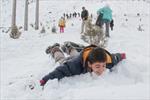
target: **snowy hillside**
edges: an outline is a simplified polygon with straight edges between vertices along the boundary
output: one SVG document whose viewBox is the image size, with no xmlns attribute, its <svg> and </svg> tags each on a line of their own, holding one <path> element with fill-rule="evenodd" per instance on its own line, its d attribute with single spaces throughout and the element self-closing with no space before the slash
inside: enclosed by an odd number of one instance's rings
<svg viewBox="0 0 150 100">
<path fill-rule="evenodd" d="M 44 25 L 46 29 L 46 33 L 40 35 L 40 30 L 36 31 L 29 25 L 29 31 L 26 32 L 21 29 L 22 34 L 20 38 L 15 40 L 9 37 L 9 33 L 5 33 L 5 32 L 11 24 L 11 16 L 12 0 L 1 0 L 0 3 L 1 7 L 0 12 L 0 28 L 0 38 L 0 96 L 1 100 L 58 100 L 111 100 L 109 99 L 118 100 L 150 100 L 150 22 L 150 2 L 147 0 L 83 0 L 40 0 L 40 22 Z M 85 6 L 94 16 L 94 23 L 96 16 L 96 12 L 99 8 L 104 6 L 108 2 L 113 11 L 114 25 L 115 23 L 114 30 L 110 32 L 110 37 L 108 41 L 108 45 L 106 49 L 112 53 L 121 52 L 125 52 L 127 55 L 127 59 L 118 64 L 113 72 L 106 72 L 101 76 L 92 76 L 88 73 L 86 74 L 62 79 L 59 83 L 56 79 L 48 82 L 43 91 L 39 84 L 39 80 L 45 75 L 54 69 L 59 64 L 55 64 L 53 59 L 48 55 L 46 55 L 45 50 L 47 46 L 51 45 L 56 42 L 61 44 L 65 41 L 71 41 L 82 44 L 87 45 L 84 41 L 80 39 L 80 34 L 81 20 L 79 17 L 70 19 L 66 21 L 67 25 L 63 34 L 57 33 L 59 34 L 55 34 L 51 33 L 51 29 L 47 29 L 54 24 L 57 26 L 59 18 L 65 13 L 81 12 L 82 6 Z M 17 17 L 16 21 L 18 26 L 23 26 L 24 4 L 23 0 L 17 0 Z M 34 16 L 35 8 L 35 2 L 29 3 L 29 24 L 33 24 L 35 20 Z M 27 85 L 33 82 L 33 80 L 36 84 L 34 90 L 30 90 Z M 137 31 L 140 24 L 142 27 L 143 31 Z M 140 16 L 136 16 L 139 12 Z"/>
</svg>

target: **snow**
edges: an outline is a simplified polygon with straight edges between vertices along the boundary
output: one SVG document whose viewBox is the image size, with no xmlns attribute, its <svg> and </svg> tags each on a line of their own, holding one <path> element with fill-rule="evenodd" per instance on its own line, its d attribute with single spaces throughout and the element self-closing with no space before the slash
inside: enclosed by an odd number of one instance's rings
<svg viewBox="0 0 150 100">
<path fill-rule="evenodd" d="M 119 63 L 114 69 L 111 73 L 107 71 L 101 76 L 97 77 L 96 75 L 88 73 L 87 74 L 75 76 L 63 79 L 59 82 L 56 80 L 52 80 L 47 83 L 43 91 L 39 84 L 39 80 L 45 75 L 57 67 L 58 64 L 55 64 L 53 59 L 44 53 L 47 46 L 51 45 L 56 42 L 63 44 L 64 41 L 71 41 L 82 44 L 87 45 L 84 41 L 80 39 L 80 34 L 81 18 L 76 18 L 67 20 L 67 24 L 65 29 L 65 33 L 61 34 L 60 33 L 56 34 L 51 33 L 51 30 L 46 28 L 46 33 L 40 35 L 39 30 L 35 31 L 32 27 L 29 26 L 29 31 L 25 32 L 26 31 L 21 30 L 22 34 L 20 38 L 15 40 L 10 38 L 8 33 L 1 32 L 4 29 L 0 29 L 0 77 L 1 75 L 0 86 L 1 91 L 0 94 L 1 100 L 39 100 L 96 100 L 108 100 L 113 99 L 124 100 L 122 99 L 129 100 L 133 99 L 136 100 L 150 100 L 150 22 L 150 4 L 148 0 L 133 0 L 129 1 L 117 0 L 74 0 L 58 0 L 52 1 L 44 0 L 40 2 L 40 21 L 43 25 L 51 27 L 54 23 L 57 26 L 58 19 L 62 16 L 64 12 L 69 13 L 73 13 L 74 11 L 81 12 L 81 7 L 84 6 L 94 15 L 94 18 L 96 18 L 96 12 L 98 9 L 106 4 L 109 4 L 113 11 L 114 23 L 115 21 L 114 31 L 109 32 L 111 36 L 109 39 L 107 48 L 110 52 L 114 53 L 119 52 L 125 52 L 127 55 L 127 59 Z M 1 6 L 2 6 L 0 10 L 1 14 L 0 22 L 0 27 L 10 27 L 11 23 L 11 16 L 12 0 L 6 0 L 0 1 Z M 17 26 L 23 26 L 24 4 L 21 0 L 17 0 Z M 34 23 L 35 2 L 29 4 L 29 24 Z M 31 83 L 36 83 L 35 87 L 32 91 L 27 86 Z M 137 29 L 139 25 L 143 25 L 142 27 L 145 31 L 138 31 Z M 137 13 L 141 13 L 138 18 Z M 73 22 L 74 26 L 70 26 Z M 51 14 L 47 13 L 51 11 Z M 125 13 L 128 16 L 124 16 Z M 54 19 L 57 22 L 53 22 Z M 142 19 L 140 22 L 140 18 Z"/>
</svg>

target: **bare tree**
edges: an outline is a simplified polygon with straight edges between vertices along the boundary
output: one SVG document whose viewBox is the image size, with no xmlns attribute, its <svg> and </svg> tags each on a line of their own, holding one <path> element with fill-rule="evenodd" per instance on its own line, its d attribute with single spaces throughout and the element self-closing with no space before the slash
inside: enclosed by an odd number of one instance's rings
<svg viewBox="0 0 150 100">
<path fill-rule="evenodd" d="M 25 0 L 25 9 L 24 22 L 24 30 L 27 31 L 28 29 L 28 0 Z"/>
<path fill-rule="evenodd" d="M 16 26 L 16 5 L 17 1 L 15 0 L 13 0 L 13 4 L 12 13 L 12 26 Z"/>
<path fill-rule="evenodd" d="M 12 21 L 11 30 L 10 37 L 16 39 L 17 37 L 18 39 L 21 33 L 18 31 L 18 29 L 16 25 L 16 2 L 17 4 L 16 0 L 13 0 L 13 4 L 12 13 Z"/>
<path fill-rule="evenodd" d="M 38 30 L 39 28 L 39 0 L 36 0 L 36 8 L 35 21 L 35 29 Z"/>
<path fill-rule="evenodd" d="M 94 24 L 92 24 L 92 20 L 93 19 L 89 18 L 88 19 L 85 26 L 85 31 L 83 35 L 81 37 L 84 41 L 90 44 L 93 44 L 98 46 L 104 48 L 107 46 L 107 40 L 104 34 L 103 30 L 104 29 Z"/>
</svg>

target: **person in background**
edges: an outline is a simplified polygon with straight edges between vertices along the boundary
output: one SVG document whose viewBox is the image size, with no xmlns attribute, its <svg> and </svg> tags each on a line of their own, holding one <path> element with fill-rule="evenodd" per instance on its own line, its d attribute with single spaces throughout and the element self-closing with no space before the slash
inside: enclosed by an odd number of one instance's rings
<svg viewBox="0 0 150 100">
<path fill-rule="evenodd" d="M 102 27 L 104 23 L 106 27 L 106 29 L 105 27 L 106 31 L 105 29 L 106 37 L 110 37 L 109 30 L 110 23 L 112 20 L 112 11 L 108 4 L 102 8 L 100 8 L 97 12 L 97 14 L 102 16 Z"/>
<path fill-rule="evenodd" d="M 62 16 L 59 20 L 59 24 L 58 25 L 60 28 L 60 33 L 64 33 L 64 28 L 66 25 L 65 26 L 66 22 L 65 20 Z"/>
<path fill-rule="evenodd" d="M 82 19 L 81 32 L 81 34 L 84 33 L 85 25 L 87 21 L 89 15 L 88 10 L 85 9 L 85 7 L 82 7 L 81 17 Z"/>
</svg>

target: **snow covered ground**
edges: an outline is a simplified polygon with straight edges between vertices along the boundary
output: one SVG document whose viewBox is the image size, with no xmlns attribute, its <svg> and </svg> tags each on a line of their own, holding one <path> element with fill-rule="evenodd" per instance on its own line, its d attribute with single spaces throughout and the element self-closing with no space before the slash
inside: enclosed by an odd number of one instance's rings
<svg viewBox="0 0 150 100">
<path fill-rule="evenodd" d="M 56 42 L 61 43 L 61 44 L 65 41 L 71 41 L 87 45 L 87 44 L 80 39 L 80 32 L 81 18 L 74 18 L 67 20 L 67 24 L 65 29 L 65 33 L 61 34 L 53 34 L 50 32 L 51 30 L 46 28 L 46 33 L 40 35 L 39 31 L 35 31 L 31 26 L 27 32 L 21 30 L 22 34 L 20 38 L 16 40 L 9 38 L 9 34 L 1 31 L 4 29 L 0 29 L 0 87 L 1 91 L 0 94 L 1 100 L 58 100 L 111 100 L 109 99 L 118 100 L 150 100 L 150 22 L 150 4 L 148 0 L 125 0 L 111 0 L 109 1 L 101 0 L 46 0 L 40 0 L 40 20 L 45 26 L 50 27 L 54 24 L 57 26 L 57 22 L 59 18 L 65 13 L 73 13 L 74 11 L 81 12 L 81 7 L 84 6 L 94 15 L 94 18 L 96 18 L 96 11 L 101 7 L 107 3 L 109 3 L 113 11 L 114 23 L 115 21 L 114 31 L 109 32 L 111 36 L 109 39 L 107 48 L 110 52 L 114 53 L 119 52 L 125 52 L 127 55 L 127 59 L 118 64 L 113 72 L 106 72 L 100 77 L 95 76 L 91 76 L 89 73 L 68 78 L 64 78 L 59 83 L 56 79 L 48 82 L 43 91 L 39 84 L 39 80 L 45 75 L 54 69 L 58 64 L 55 64 L 53 59 L 44 53 L 47 46 L 51 45 Z M 0 9 L 1 14 L 0 23 L 0 27 L 10 27 L 11 23 L 11 16 L 12 0 L 2 0 L 0 3 L 2 9 Z M 17 5 L 17 26 L 23 26 L 24 3 L 23 0 L 18 0 Z M 29 4 L 29 24 L 34 23 L 34 16 L 35 2 Z M 34 81 L 36 84 L 34 90 L 30 90 L 27 86 Z M 144 31 L 138 31 L 137 29 L 141 24 Z M 140 16 L 137 16 L 137 13 L 140 13 Z M 56 22 L 53 22 L 54 19 Z M 74 26 L 70 25 L 74 24 Z"/>
</svg>

